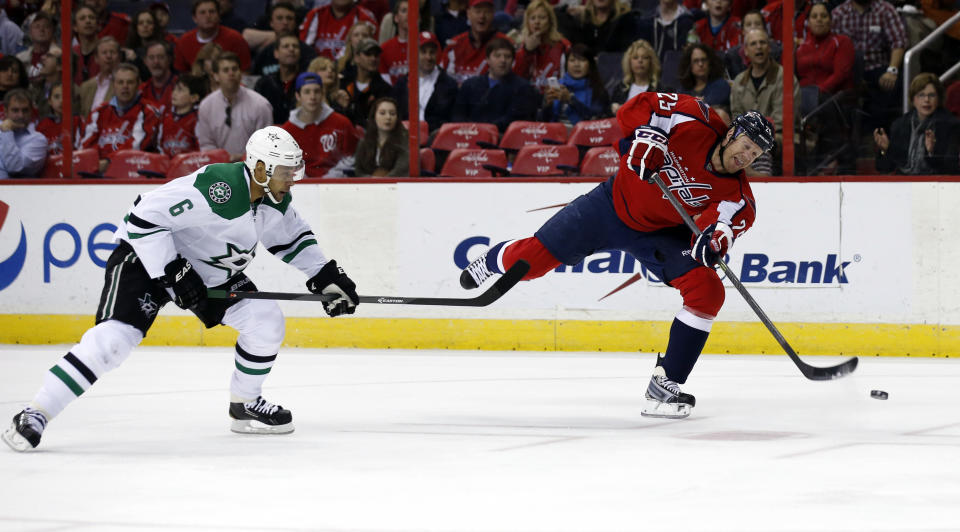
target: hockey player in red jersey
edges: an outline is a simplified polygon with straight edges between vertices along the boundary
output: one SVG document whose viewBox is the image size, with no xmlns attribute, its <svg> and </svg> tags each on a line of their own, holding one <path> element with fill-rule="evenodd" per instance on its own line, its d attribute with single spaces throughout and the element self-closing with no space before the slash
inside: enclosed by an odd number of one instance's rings
<svg viewBox="0 0 960 532">
<path fill-rule="evenodd" d="M 616 115 L 625 138 L 618 143 L 621 164 L 616 175 L 564 207 L 529 238 L 498 243 L 464 269 L 459 280 L 465 289 L 476 288 L 495 273 L 502 273 L 521 258 L 532 266 L 525 279 L 538 278 L 562 264 L 575 265 L 591 254 L 604 250 L 620 250 L 630 253 L 663 282 L 679 290 L 684 304 L 673 321 L 665 354 L 659 358 L 645 395 L 647 400 L 642 416 L 685 418 L 695 404 L 695 397 L 680 390 L 704 347 L 713 322 L 724 301 L 724 287 L 714 268 L 737 238 L 753 224 L 756 211 L 754 198 L 743 169 L 775 144 L 773 128 L 765 118 L 754 110 L 736 117 L 729 129 L 711 107 L 691 96 L 651 92 L 638 95 L 624 104 Z M 652 178 L 656 171 L 700 227 L 702 234 L 695 238 Z"/>
</svg>

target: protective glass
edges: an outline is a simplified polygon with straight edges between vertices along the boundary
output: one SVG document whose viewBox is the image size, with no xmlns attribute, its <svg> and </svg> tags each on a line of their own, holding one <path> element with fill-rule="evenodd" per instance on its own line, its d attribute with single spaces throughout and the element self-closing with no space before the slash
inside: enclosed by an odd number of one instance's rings
<svg viewBox="0 0 960 532">
<path fill-rule="evenodd" d="M 304 163 L 301 161 L 297 166 L 279 165 L 274 168 L 272 179 L 276 179 L 282 181 L 299 181 L 304 177 L 305 173 Z"/>
</svg>

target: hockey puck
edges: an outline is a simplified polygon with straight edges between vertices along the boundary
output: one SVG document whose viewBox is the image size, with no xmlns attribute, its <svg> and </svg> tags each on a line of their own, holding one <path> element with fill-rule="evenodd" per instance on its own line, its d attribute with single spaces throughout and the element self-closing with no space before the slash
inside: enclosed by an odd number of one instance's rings
<svg viewBox="0 0 960 532">
<path fill-rule="evenodd" d="M 872 398 L 880 400 L 887 400 L 888 398 L 888 393 L 884 391 L 880 390 L 871 390 L 870 395 Z"/>
</svg>

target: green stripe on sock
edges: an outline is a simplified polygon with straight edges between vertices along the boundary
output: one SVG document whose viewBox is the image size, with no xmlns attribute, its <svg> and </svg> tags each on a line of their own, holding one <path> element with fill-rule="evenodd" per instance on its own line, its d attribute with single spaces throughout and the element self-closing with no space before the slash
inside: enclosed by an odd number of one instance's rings
<svg viewBox="0 0 960 532">
<path fill-rule="evenodd" d="M 260 369 L 253 369 L 242 366 L 239 362 L 235 362 L 237 369 L 242 372 L 251 375 L 262 375 L 266 374 L 270 372 L 272 368 Z"/>
<path fill-rule="evenodd" d="M 85 390 L 64 371 L 58 366 L 53 366 L 50 370 L 53 374 L 62 380 L 69 389 L 79 397 Z"/>
</svg>

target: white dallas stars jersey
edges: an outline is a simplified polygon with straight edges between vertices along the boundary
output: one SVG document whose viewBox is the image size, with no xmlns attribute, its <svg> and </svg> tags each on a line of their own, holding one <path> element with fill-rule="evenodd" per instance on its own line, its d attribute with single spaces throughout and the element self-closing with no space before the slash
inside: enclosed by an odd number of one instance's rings
<svg viewBox="0 0 960 532">
<path fill-rule="evenodd" d="M 288 193 L 280 204 L 274 204 L 266 198 L 252 205 L 250 201 L 249 174 L 243 162 L 208 165 L 189 175 L 173 180 L 138 198 L 114 237 L 130 242 L 151 278 L 164 276 L 164 267 L 179 254 L 189 261 L 208 287 L 218 286 L 244 270 L 255 255 L 257 243 L 262 242 L 269 252 L 312 277 L 327 262 L 309 226 L 290 205 L 292 195 Z"/>
</svg>

